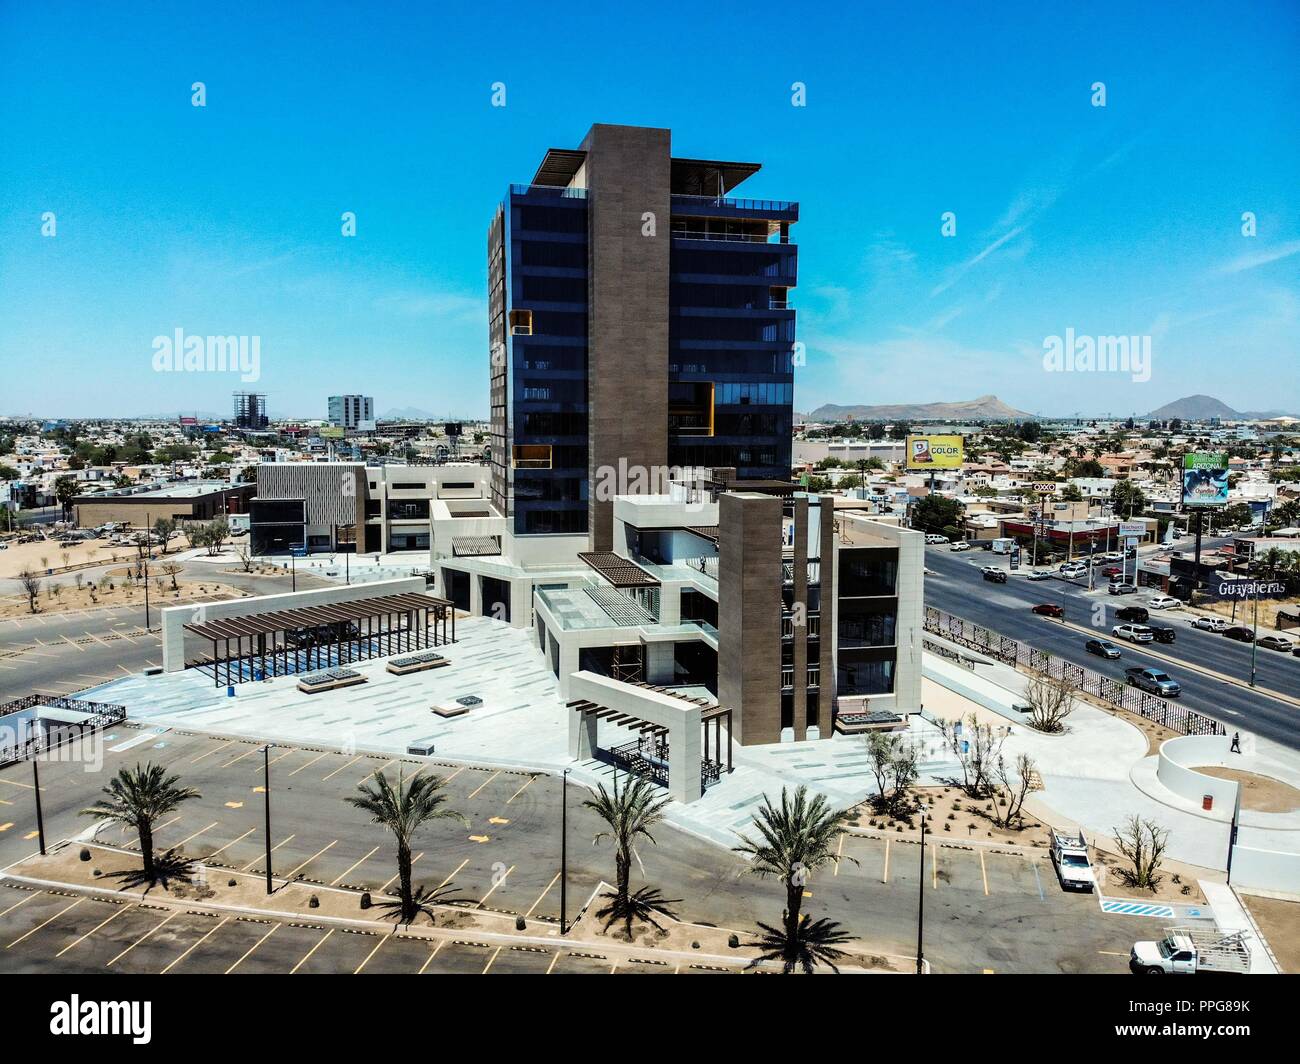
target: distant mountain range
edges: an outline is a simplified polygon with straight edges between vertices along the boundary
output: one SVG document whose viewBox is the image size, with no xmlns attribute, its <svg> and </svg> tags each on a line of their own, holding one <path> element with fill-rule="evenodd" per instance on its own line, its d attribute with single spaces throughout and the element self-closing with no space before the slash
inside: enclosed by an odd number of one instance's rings
<svg viewBox="0 0 1300 1064">
<path fill-rule="evenodd" d="M 826 404 L 807 414 L 808 420 L 816 422 L 867 421 L 997 421 L 1030 420 L 1034 415 L 1013 408 L 991 394 L 969 401 L 867 406 Z"/>
<path fill-rule="evenodd" d="M 1146 415 L 1147 419 L 1166 420 L 1176 418 L 1187 420 L 1207 420 L 1215 417 L 1225 420 L 1242 420 L 1265 419 L 1286 415 L 1286 411 L 1279 410 L 1265 411 L 1236 411 L 1218 399 L 1207 395 L 1199 394 L 1181 398 L 1166 404 Z"/>
</svg>

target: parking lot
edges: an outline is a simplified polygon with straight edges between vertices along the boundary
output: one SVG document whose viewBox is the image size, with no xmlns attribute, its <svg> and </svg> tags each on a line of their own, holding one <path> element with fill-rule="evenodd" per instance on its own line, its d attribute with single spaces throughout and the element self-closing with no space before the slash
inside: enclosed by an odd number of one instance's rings
<svg viewBox="0 0 1300 1064">
<path fill-rule="evenodd" d="M 186 970 L 331 971 L 463 971 L 649 971 L 653 966 L 551 952 L 550 956 L 480 945 L 444 946 L 431 961 L 425 943 L 340 930 L 181 914 L 147 935 L 168 913 L 146 907 L 45 894 L 32 899 L 11 884 L 0 907 L 0 971 L 86 965 L 97 971 L 138 940 L 112 967 Z M 1094 897 L 1062 894 L 1049 863 L 1041 858 L 943 846 L 926 843 L 926 954 L 938 971 L 1120 971 L 1130 942 L 1155 924 L 1101 913 Z M 161 729 L 118 726 L 102 737 L 100 764 L 43 761 L 39 780 L 49 842 L 83 833 L 92 822 L 79 814 L 120 766 L 157 760 L 201 793 L 158 824 L 157 847 L 176 847 L 217 875 L 222 868 L 260 874 L 266 870 L 262 747 L 255 743 Z M 559 922 L 560 781 L 552 777 L 476 767 L 431 765 L 446 781 L 450 802 L 469 822 L 436 821 L 416 835 L 414 880 L 462 905 L 523 915 L 544 935 Z M 342 799 L 375 772 L 415 771 L 413 760 L 300 747 L 271 748 L 271 865 L 275 877 L 377 892 L 391 890 L 396 874 L 392 836 Z M 917 844 L 845 835 L 839 863 L 818 871 L 808 886 L 808 911 L 833 918 L 886 954 L 913 955 L 920 874 Z M 749 933 L 756 922 L 780 919 L 780 892 L 770 881 L 743 874 L 747 867 L 736 855 L 663 825 L 655 833 L 659 845 L 638 845 L 634 878 L 660 888 L 680 918 Z M 601 881 L 613 878 L 612 848 L 591 842 L 603 825 L 581 805 L 586 790 L 569 785 L 568 912 L 571 920 Z M 0 867 L 10 866 L 36 849 L 31 765 L 18 763 L 0 771 Z M 98 836 L 105 845 L 135 846 L 132 834 L 113 827 Z M 89 931 L 89 937 L 60 957 L 63 947 Z"/>
</svg>

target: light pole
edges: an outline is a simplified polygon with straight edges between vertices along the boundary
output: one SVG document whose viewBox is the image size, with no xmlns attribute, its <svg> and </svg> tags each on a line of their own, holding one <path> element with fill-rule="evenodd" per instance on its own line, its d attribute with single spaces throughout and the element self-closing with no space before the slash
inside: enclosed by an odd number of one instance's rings
<svg viewBox="0 0 1300 1064">
<path fill-rule="evenodd" d="M 923 955 L 923 920 L 924 908 L 925 832 L 927 808 L 923 803 L 919 806 L 920 818 L 920 881 L 918 905 L 917 959 L 916 975 L 922 975 L 924 966 Z"/>
<path fill-rule="evenodd" d="M 560 932 L 562 936 L 567 933 L 567 778 L 571 769 L 565 768 L 562 775 L 561 875 L 560 890 Z"/>
<path fill-rule="evenodd" d="M 271 833 L 270 800 L 269 771 L 269 751 L 271 744 L 264 745 L 264 789 L 266 864 L 266 892 L 268 896 L 273 892 L 272 879 L 272 856 Z"/>
<path fill-rule="evenodd" d="M 42 809 L 38 765 L 38 758 L 39 750 L 33 752 L 32 758 L 35 804 L 38 826 L 39 848 L 41 856 L 46 856 L 46 848 Z"/>
<path fill-rule="evenodd" d="M 149 602 L 148 569 L 147 563 L 151 554 L 151 548 L 149 540 L 150 532 L 150 514 L 146 511 L 146 526 L 143 559 L 142 563 L 146 620 L 146 632 L 150 631 L 150 611 Z"/>
</svg>

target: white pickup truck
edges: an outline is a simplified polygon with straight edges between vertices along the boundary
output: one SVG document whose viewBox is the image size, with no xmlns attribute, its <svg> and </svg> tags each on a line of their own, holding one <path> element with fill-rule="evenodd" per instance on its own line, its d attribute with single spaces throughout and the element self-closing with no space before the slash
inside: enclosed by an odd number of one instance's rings
<svg viewBox="0 0 1300 1064">
<path fill-rule="evenodd" d="M 1072 833 L 1052 828 L 1051 833 L 1051 856 L 1063 889 L 1093 891 L 1096 885 L 1093 871 L 1089 860 L 1087 844 L 1082 829 Z"/>
<path fill-rule="evenodd" d="M 1250 952 L 1242 931 L 1229 932 L 1188 928 L 1168 928 L 1163 938 L 1157 941 L 1138 941 L 1131 948 L 1129 967 L 1134 974 L 1187 974 L 1210 973 L 1245 974 L 1250 971 Z"/>
</svg>

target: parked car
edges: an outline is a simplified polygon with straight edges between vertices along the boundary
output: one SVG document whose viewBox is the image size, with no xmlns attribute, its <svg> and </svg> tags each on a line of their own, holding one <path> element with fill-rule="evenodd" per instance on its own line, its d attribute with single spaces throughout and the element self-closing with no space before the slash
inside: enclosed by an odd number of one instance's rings
<svg viewBox="0 0 1300 1064">
<path fill-rule="evenodd" d="M 1058 604 L 1037 604 L 1031 607 L 1031 611 L 1037 615 L 1058 618 L 1063 616 L 1063 607 Z"/>
<path fill-rule="evenodd" d="M 1178 697 L 1181 692 L 1181 686 L 1166 673 L 1159 669 L 1148 667 L 1133 667 L 1125 670 L 1126 682 L 1130 685 L 1164 697 Z"/>
<path fill-rule="evenodd" d="M 1095 891 L 1096 882 L 1090 863 L 1086 839 L 1081 830 L 1070 832 L 1051 829 L 1051 857 L 1063 889 L 1072 890 Z"/>
<path fill-rule="evenodd" d="M 1212 632 L 1220 633 L 1225 631 L 1230 627 L 1230 623 L 1226 620 L 1220 617 L 1203 616 L 1195 619 L 1191 622 L 1192 627 Z"/>
<path fill-rule="evenodd" d="M 1145 625 L 1152 633 L 1155 642 L 1166 644 L 1173 644 L 1176 640 L 1176 632 L 1174 628 L 1166 625 L 1150 624 Z"/>
<path fill-rule="evenodd" d="M 966 541 L 960 541 L 953 543 L 950 547 L 950 551 L 955 552 L 963 552 L 971 549 L 971 544 Z"/>
<path fill-rule="evenodd" d="M 1117 619 L 1121 621 L 1144 623 L 1149 620 L 1149 613 L 1144 607 L 1138 606 L 1131 606 L 1118 609 L 1115 614 Z"/>
<path fill-rule="evenodd" d="M 1179 607 L 1183 604 L 1176 598 L 1166 595 L 1156 595 L 1147 601 L 1147 607 L 1154 609 L 1166 609 Z"/>
<path fill-rule="evenodd" d="M 1240 626 L 1234 626 L 1223 629 L 1221 634 L 1230 639 L 1242 642 L 1250 643 L 1254 641 L 1254 635 L 1251 628 Z"/>
<path fill-rule="evenodd" d="M 1090 639 L 1085 644 L 1086 651 L 1108 659 L 1117 659 L 1121 657 L 1121 649 L 1114 643 L 1108 640 Z"/>
<path fill-rule="evenodd" d="M 1297 646 L 1292 640 L 1285 636 L 1269 634 L 1258 637 L 1255 644 L 1261 648 L 1290 653 Z"/>
<path fill-rule="evenodd" d="M 930 533 L 925 535 L 925 541 L 926 545 L 945 544 L 950 541 L 944 535 Z"/>
<path fill-rule="evenodd" d="M 1135 585 L 1125 582 L 1112 582 L 1108 587 L 1108 593 L 1114 595 L 1123 595 L 1136 593 L 1137 589 Z"/>
<path fill-rule="evenodd" d="M 1104 576 L 1111 578 L 1123 575 L 1123 570 L 1120 566 L 1114 565 L 1110 565 L 1103 568 L 1101 571 Z"/>
<path fill-rule="evenodd" d="M 1003 570 L 994 568 L 984 568 L 982 572 L 983 579 L 990 582 L 1007 583 L 1007 572 Z"/>
<path fill-rule="evenodd" d="M 1188 928 L 1170 928 L 1161 940 L 1137 941 L 1131 948 L 1129 966 L 1133 974 L 1197 974 L 1202 972 L 1214 974 L 1247 974 L 1250 970 L 1250 949 L 1241 933 Z"/>
<path fill-rule="evenodd" d="M 1053 574 L 1047 570 L 1033 570 L 1028 575 L 1027 579 L 1036 581 L 1049 579 Z"/>
<path fill-rule="evenodd" d="M 1099 556 L 1102 560 L 1111 561 L 1122 561 L 1124 557 L 1123 553 L 1118 551 L 1108 551 L 1103 553 Z"/>
<path fill-rule="evenodd" d="M 1154 638 L 1153 633 L 1143 625 L 1133 624 L 1120 624 L 1112 627 L 1111 634 L 1116 637 L 1135 643 L 1151 643 Z"/>
<path fill-rule="evenodd" d="M 1063 577 L 1070 578 L 1075 578 L 1085 576 L 1088 571 L 1088 566 L 1082 563 L 1076 562 L 1063 564 L 1058 570 Z"/>
</svg>

